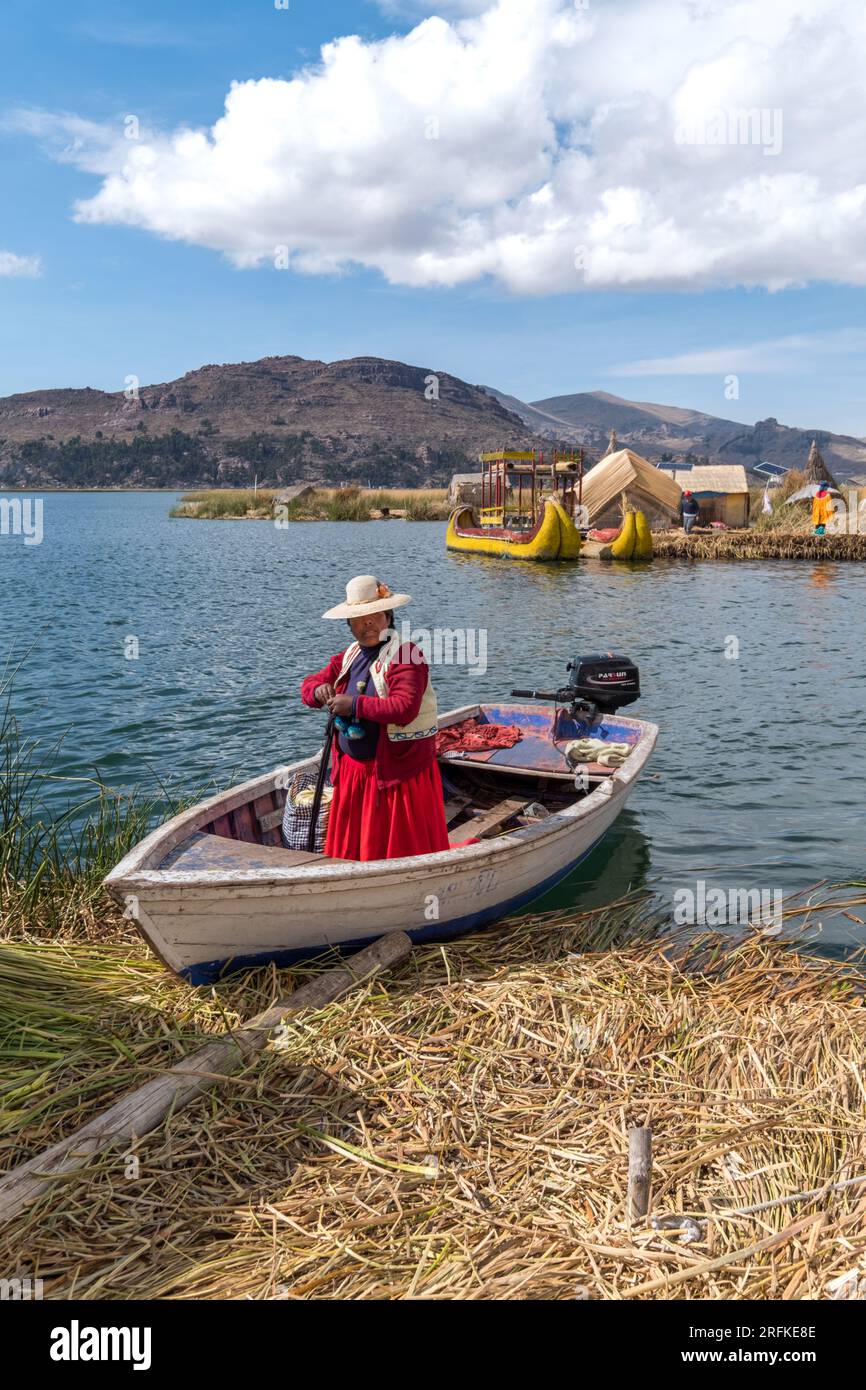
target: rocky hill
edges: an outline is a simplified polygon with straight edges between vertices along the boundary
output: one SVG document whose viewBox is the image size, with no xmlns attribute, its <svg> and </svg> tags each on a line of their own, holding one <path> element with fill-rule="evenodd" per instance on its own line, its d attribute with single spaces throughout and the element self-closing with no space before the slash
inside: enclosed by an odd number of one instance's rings
<svg viewBox="0 0 866 1390">
<path fill-rule="evenodd" d="M 383 486 L 445 484 L 454 471 L 475 470 L 478 451 L 504 444 L 524 448 L 534 442 L 524 423 L 482 389 L 448 374 L 371 357 L 326 363 L 294 357 L 273 357 L 250 363 L 205 366 L 175 381 L 109 393 L 87 388 L 38 391 L 0 399 L 0 486 L 178 487 L 251 484 L 278 485 L 306 481 L 335 484 L 346 480 Z"/>
<path fill-rule="evenodd" d="M 110 393 L 88 388 L 47 390 L 0 398 L 0 487 L 197 487 L 261 485 L 365 483 L 381 486 L 445 485 L 453 472 L 476 471 L 479 451 L 505 446 L 518 449 L 551 442 L 585 445 L 589 464 L 604 452 L 612 428 L 620 441 L 651 459 L 740 462 L 750 468 L 763 459 L 789 467 L 803 465 L 815 437 L 831 471 L 841 482 L 866 476 L 865 441 L 821 430 L 796 430 L 769 419 L 750 426 L 684 408 L 629 401 L 603 392 L 576 393 L 527 403 L 489 388 L 471 385 L 450 374 L 372 357 L 327 363 L 287 355 L 248 363 L 205 366 L 174 381 Z"/>
<path fill-rule="evenodd" d="M 526 426 L 542 438 L 584 445 L 591 455 L 605 451 L 610 430 L 615 429 L 618 441 L 654 461 L 668 459 L 705 459 L 725 463 L 742 463 L 749 469 L 763 460 L 793 468 L 805 465 L 812 439 L 816 440 L 832 473 L 840 480 L 866 479 L 866 442 L 854 437 L 835 434 L 824 429 L 800 429 L 780 424 L 774 417 L 748 425 L 688 409 L 627 400 L 602 392 L 576 393 L 526 403 L 488 388 L 500 403 L 520 416 Z"/>
</svg>

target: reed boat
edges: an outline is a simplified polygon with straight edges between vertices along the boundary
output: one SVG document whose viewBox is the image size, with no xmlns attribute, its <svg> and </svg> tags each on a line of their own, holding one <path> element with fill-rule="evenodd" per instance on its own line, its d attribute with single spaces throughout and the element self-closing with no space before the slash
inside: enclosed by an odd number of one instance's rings
<svg viewBox="0 0 866 1390">
<path fill-rule="evenodd" d="M 577 560 L 581 552 L 581 533 L 574 521 L 578 512 L 583 473 L 583 453 L 555 451 L 551 465 L 545 465 L 543 453 L 532 451 L 500 451 L 479 456 L 482 470 L 478 480 L 482 499 L 478 512 L 470 505 L 457 506 L 449 520 L 445 546 L 452 551 L 541 562 Z"/>
<path fill-rule="evenodd" d="M 168 967 L 194 984 L 208 983 L 233 970 L 272 962 L 282 965 L 332 949 L 357 950 L 389 931 L 405 930 L 415 942 L 447 939 L 491 923 L 521 909 L 562 880 L 597 846 L 624 807 L 653 750 L 659 730 L 652 724 L 574 701 L 566 708 L 524 702 L 525 697 L 551 698 L 541 692 L 514 691 L 519 702 L 465 705 L 439 716 L 440 730 L 474 718 L 477 724 L 516 725 L 522 737 L 512 747 L 439 755 L 451 849 L 434 854 L 360 863 L 282 848 L 281 825 L 287 788 L 297 771 L 317 771 L 321 753 L 275 769 L 188 809 L 155 830 L 119 863 L 105 881 L 106 888 L 136 922 L 147 942 Z M 572 744 L 588 737 L 595 760 L 575 763 Z M 608 766 L 602 744 L 619 745 L 620 765 Z"/>
<path fill-rule="evenodd" d="M 581 535 L 558 501 L 546 499 L 540 518 L 533 526 L 523 529 L 506 526 L 480 525 L 473 509 L 467 505 L 454 511 L 449 520 L 446 543 L 449 550 L 533 561 L 556 561 L 578 559 L 581 548 Z"/>
</svg>

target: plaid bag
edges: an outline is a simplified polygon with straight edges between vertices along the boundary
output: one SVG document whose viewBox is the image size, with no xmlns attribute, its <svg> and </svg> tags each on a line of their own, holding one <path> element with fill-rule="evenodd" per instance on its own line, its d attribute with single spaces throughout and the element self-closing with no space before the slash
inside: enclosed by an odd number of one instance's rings
<svg viewBox="0 0 866 1390">
<path fill-rule="evenodd" d="M 295 776 L 287 792 L 282 829 L 282 845 L 291 850 L 306 851 L 312 817 L 313 801 L 318 773 L 299 772 Z M 315 839 L 315 852 L 323 853 L 328 821 L 333 794 L 333 785 L 326 779 L 322 797 Z"/>
</svg>

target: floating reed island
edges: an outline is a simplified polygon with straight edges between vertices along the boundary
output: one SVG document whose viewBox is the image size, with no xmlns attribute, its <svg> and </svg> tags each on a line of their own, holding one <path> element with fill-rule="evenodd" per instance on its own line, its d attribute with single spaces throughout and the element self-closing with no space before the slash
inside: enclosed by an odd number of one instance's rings
<svg viewBox="0 0 866 1390">
<path fill-rule="evenodd" d="M 283 972 L 270 966 L 197 990 L 170 975 L 98 889 L 105 867 L 141 834 L 141 806 L 96 787 L 84 816 L 52 818 L 40 804 L 43 772 L 0 707 L 0 1189 L 0 1265 L 6 1277 L 39 1278 L 48 1299 L 860 1299 L 866 1292 L 866 1100 L 862 1072 L 866 1011 L 862 965 L 806 955 L 793 941 L 764 933 L 673 935 L 652 899 L 634 894 L 601 910 L 527 916 L 445 946 L 428 945 L 325 1005 L 287 1014 L 262 1053 L 243 1055 L 232 1075 L 204 1075 L 207 1092 L 164 1113 L 156 1127 L 97 1156 L 73 1150 L 74 1164 L 20 1210 L 9 1198 L 22 1163 L 50 1174 L 44 1152 L 220 1039 L 237 1038 L 243 1024 L 299 987 L 328 982 L 331 960 Z M 862 924 L 866 885 L 858 884 L 786 905 L 783 930 L 822 915 L 827 900 Z M 629 1183 L 629 1149 L 652 1137 L 650 1184 Z"/>
<path fill-rule="evenodd" d="M 276 1045 L 145 1137 L 75 1168 L 0 1229 L 1 1267 L 42 1278 L 47 1298 L 315 1299 L 782 1299 L 862 1297 L 866 1289 L 866 1101 L 861 1078 L 865 1018 L 859 969 L 805 955 L 757 936 L 733 947 L 717 935 L 667 941 L 645 906 L 629 899 L 600 912 L 531 917 L 457 943 L 416 949 L 407 963 L 323 1009 L 292 1016 Z M 265 970 L 198 992 L 168 976 L 121 921 L 108 917 L 45 940 L 36 924 L 0 947 L 4 1113 L 0 1155 L 6 1172 L 77 1129 L 111 1104 L 287 992 L 287 972 Z M 652 1130 L 653 1167 L 647 1214 L 628 1218 L 628 1148 L 633 1127 Z"/>
<path fill-rule="evenodd" d="M 720 560 L 760 560 L 764 559 L 799 560 L 866 561 L 866 535 L 828 534 L 821 537 L 808 532 L 748 529 L 722 532 L 693 532 L 689 537 L 680 532 L 653 533 L 654 558 L 661 559 Z"/>
<path fill-rule="evenodd" d="M 447 520 L 450 510 L 445 489 L 367 489 L 351 486 L 342 488 L 240 489 L 215 489 L 186 493 L 170 513 L 171 517 L 212 520 L 269 520 L 284 523 L 299 521 L 365 521 L 387 519 L 418 521 Z"/>
<path fill-rule="evenodd" d="M 811 496 L 798 500 L 797 496 L 807 483 L 818 483 L 825 474 L 823 461 L 814 447 L 805 471 L 791 470 L 778 487 L 771 489 L 753 488 L 750 492 L 751 525 L 746 529 L 724 530 L 695 529 L 688 537 L 681 531 L 664 531 L 653 535 L 654 554 L 657 558 L 705 560 L 801 560 L 866 561 L 866 534 L 857 534 L 860 514 L 856 507 L 846 521 L 851 533 L 815 535 L 811 517 L 812 505 Z M 768 513 L 763 510 L 765 494 L 770 506 Z"/>
</svg>

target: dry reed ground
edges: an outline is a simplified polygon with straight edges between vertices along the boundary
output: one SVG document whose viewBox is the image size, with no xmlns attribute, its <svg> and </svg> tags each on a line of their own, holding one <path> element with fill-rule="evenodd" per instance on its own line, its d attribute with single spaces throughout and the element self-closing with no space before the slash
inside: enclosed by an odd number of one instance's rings
<svg viewBox="0 0 866 1390">
<path fill-rule="evenodd" d="M 531 918 L 450 945 L 418 948 L 405 966 L 313 1016 L 291 1023 L 286 1051 L 274 1051 L 137 1145 L 137 1166 L 119 1153 L 63 1182 L 0 1232 L 0 1270 L 43 1277 L 48 1298 L 655 1299 L 809 1299 L 866 1295 L 866 1185 L 791 1203 L 779 1200 L 866 1173 L 863 977 L 853 967 L 805 956 L 759 935 L 734 948 L 716 936 L 662 946 L 639 904 L 624 903 L 602 913 Z M 126 923 L 105 941 L 21 939 L 4 947 L 1 988 L 18 1013 L 3 1045 L 5 1106 L 4 1168 L 46 1147 L 172 1058 L 287 992 L 288 972 L 266 970 L 199 992 L 173 980 L 129 937 Z M 654 1131 L 653 1215 L 690 1214 L 698 1221 L 698 1240 L 624 1220 L 628 1128 L 646 1122 Z M 766 1203 L 768 1208 L 745 1217 L 730 1211 Z"/>
<path fill-rule="evenodd" d="M 749 529 L 717 533 L 701 532 L 687 536 L 680 532 L 666 532 L 653 534 L 654 558 L 713 559 L 795 559 L 849 561 L 866 561 L 866 535 L 833 535 L 817 536 L 810 532 Z"/>
</svg>

